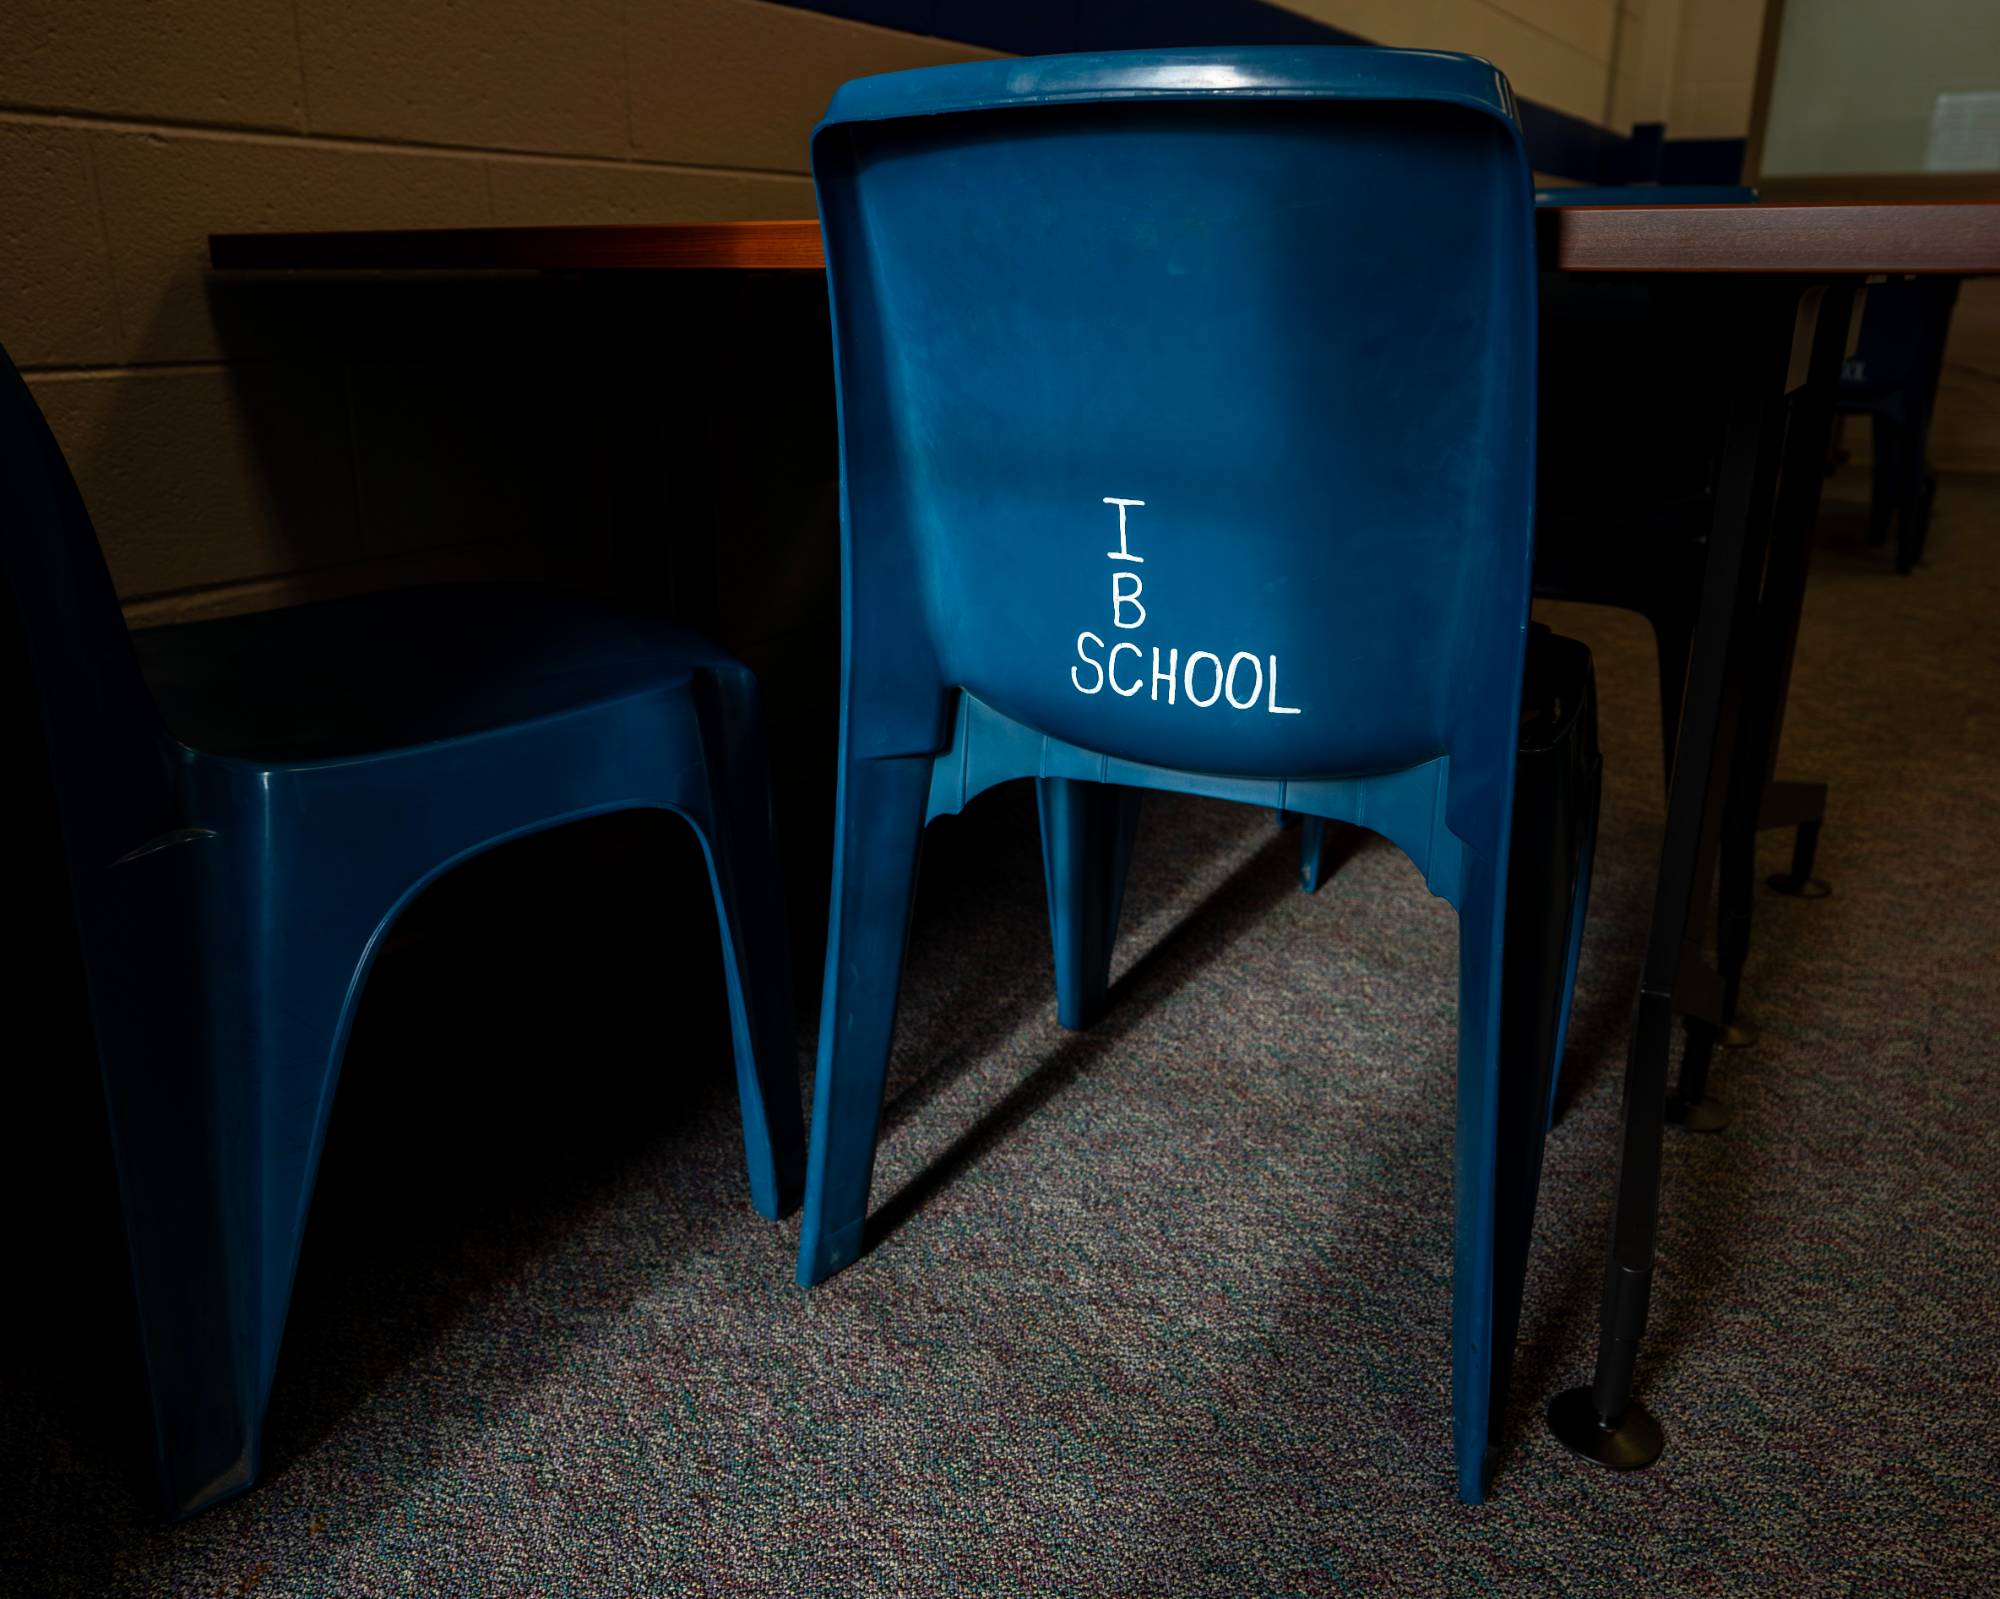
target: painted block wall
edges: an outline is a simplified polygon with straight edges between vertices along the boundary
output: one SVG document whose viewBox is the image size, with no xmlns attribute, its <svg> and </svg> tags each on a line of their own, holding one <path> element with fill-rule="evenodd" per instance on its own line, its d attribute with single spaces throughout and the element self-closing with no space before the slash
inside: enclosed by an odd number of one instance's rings
<svg viewBox="0 0 2000 1599">
<path fill-rule="evenodd" d="M 550 452 L 520 420 L 546 393 L 492 417 L 480 398 L 495 378 L 546 358 L 518 325 L 470 338 L 448 296 L 432 296 L 436 321 L 342 312 L 337 289 L 221 281 L 205 269 L 209 231 L 734 219 L 812 214 L 804 136 L 839 81 L 989 53 L 752 0 L 216 0 L 12 0 L 0 9 L 0 335 L 58 435 L 95 517 L 119 590 L 136 622 L 243 608 L 508 559 L 483 547 L 532 542 L 522 503 L 539 510 L 604 463 L 553 462 L 531 493 L 521 458 Z M 519 314 L 546 328 L 547 301 L 523 284 Z M 563 380 L 601 388 L 589 362 L 568 361 Z M 673 385 L 674 373 L 655 369 L 637 393 Z M 627 365 L 610 339 L 600 366 Z"/>
</svg>

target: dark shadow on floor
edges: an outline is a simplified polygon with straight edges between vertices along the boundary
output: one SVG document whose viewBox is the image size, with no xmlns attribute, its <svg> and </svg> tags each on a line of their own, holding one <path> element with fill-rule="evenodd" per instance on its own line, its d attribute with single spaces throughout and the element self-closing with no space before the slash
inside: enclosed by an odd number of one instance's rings
<svg viewBox="0 0 2000 1599">
<path fill-rule="evenodd" d="M 1046 1061 L 991 1106 L 913 1179 L 876 1208 L 868 1220 L 867 1247 L 872 1248 L 889 1238 L 939 1193 L 970 1169 L 1012 1130 L 1051 1101 L 1120 1040 L 1141 1033 L 1149 1016 L 1193 975 L 1228 952 L 1234 940 L 1288 894 L 1297 892 L 1295 834 L 1275 833 L 1262 849 L 1236 869 L 1222 886 L 1149 948 L 1112 984 L 1105 1016 L 1089 1032 L 1065 1033 Z M 976 1058 L 979 1042 L 1005 1024 L 983 1014 L 964 1017 L 970 1035 L 946 1055 L 963 1065 Z M 945 1085 L 927 1076 L 905 1090 L 891 1108 L 900 1123 L 934 1098 Z M 1332 874 L 1367 835 L 1344 829 L 1329 840 L 1328 874 Z M 1046 950 L 1039 969 L 1047 977 Z"/>
</svg>

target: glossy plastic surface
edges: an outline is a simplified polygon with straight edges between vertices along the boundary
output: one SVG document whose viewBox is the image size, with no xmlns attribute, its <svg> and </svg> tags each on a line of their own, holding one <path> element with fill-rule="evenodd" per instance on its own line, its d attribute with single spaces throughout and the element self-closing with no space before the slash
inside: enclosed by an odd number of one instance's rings
<svg viewBox="0 0 2000 1599">
<path fill-rule="evenodd" d="M 1474 59 L 1390 50 L 1160 51 L 982 64 L 868 79 L 840 90 L 812 145 L 832 299 L 842 431 L 845 642 L 840 791 L 832 915 L 799 1279 L 817 1283 L 859 1254 L 915 866 L 924 822 L 1002 780 L 1039 779 L 1066 1019 L 1088 1020 L 1110 952 L 1124 801 L 1079 794 L 1090 783 L 1208 794 L 1373 827 L 1402 845 L 1461 917 L 1453 1397 L 1461 1494 L 1482 1496 L 1493 1332 L 1493 1227 L 1500 938 L 1532 521 L 1535 275 L 1529 177 L 1504 79 Z"/>
<path fill-rule="evenodd" d="M 353 1008 L 385 929 L 426 884 L 460 860 L 514 837 L 601 812 L 650 806 L 680 813 L 701 838 L 719 912 L 753 1204 L 773 1218 L 795 1203 L 803 1167 L 788 968 L 756 686 L 744 668 L 683 631 L 583 602 L 507 587 L 423 590 L 128 637 L 85 511 L 56 445 L 11 365 L 0 371 L 0 569 L 43 727 L 15 730 L 25 760 L 45 740 L 92 1007 L 128 1240 L 163 1499 L 170 1513 L 197 1511 L 251 1485 L 258 1473 L 261 1430 L 317 1162 Z"/>
</svg>

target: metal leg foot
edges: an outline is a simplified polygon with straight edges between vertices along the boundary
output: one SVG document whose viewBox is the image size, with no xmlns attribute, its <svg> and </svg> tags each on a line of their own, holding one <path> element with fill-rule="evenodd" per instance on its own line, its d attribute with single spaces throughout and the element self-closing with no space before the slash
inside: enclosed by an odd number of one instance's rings
<svg viewBox="0 0 2000 1599">
<path fill-rule="evenodd" d="M 1607 1422 L 1598 1412 L 1590 1386 L 1578 1386 L 1558 1394 L 1548 1408 L 1548 1423 L 1556 1438 L 1576 1455 L 1612 1471 L 1642 1470 L 1657 1461 L 1664 1449 L 1664 1433 L 1658 1421 L 1637 1400 L 1629 1401 L 1621 1417 L 1614 1423 Z"/>
</svg>

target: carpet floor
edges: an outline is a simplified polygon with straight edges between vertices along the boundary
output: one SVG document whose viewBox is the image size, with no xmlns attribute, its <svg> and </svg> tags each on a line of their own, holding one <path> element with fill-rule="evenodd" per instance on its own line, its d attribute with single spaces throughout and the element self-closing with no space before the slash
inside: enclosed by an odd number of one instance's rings
<svg viewBox="0 0 2000 1599">
<path fill-rule="evenodd" d="M 1669 1136 L 1658 1277 L 1640 1384 L 1671 1440 L 1656 1469 L 1617 1477 L 1572 1460 L 1540 1420 L 1549 1396 L 1590 1373 L 1624 1056 L 1662 815 L 1651 637 L 1635 617 L 1566 606 L 1542 614 L 1596 651 L 1607 775 L 1599 866 L 1559 1123 L 1552 1134 L 1502 1466 L 1484 1507 L 1454 1500 L 1447 1398 L 1455 920 L 1392 846 L 1363 838 L 1316 898 L 1296 891 L 1296 841 L 1261 812 L 1201 802 L 1150 802 L 1138 842 L 1111 1017 L 1086 1036 L 1057 1029 L 1030 800 L 1006 790 L 933 830 L 875 1184 L 878 1241 L 856 1266 L 808 1296 L 791 1285 L 797 1221 L 771 1226 L 747 1209 L 708 925 L 662 929 L 648 872 L 552 891 L 527 918 L 507 890 L 422 921 L 379 973 L 352 1048 L 273 1400 L 262 1486 L 191 1523 L 159 1524 L 135 1492 L 123 1328 L 103 1282 L 101 1168 L 70 1159 L 30 1197 L 0 1380 L 0 1592 L 39 1595 L 1215 1594 L 1970 1594 L 2000 1590 L 2000 616 L 2000 480 L 1947 479 L 1926 567 L 1907 579 L 1859 541 L 1852 472 L 1835 482 L 1800 642 L 1782 769 L 1833 783 L 1819 903 L 1759 894 L 1746 1009 L 1759 1041 L 1718 1061 L 1727 1132 Z M 1783 865 L 1788 841 L 1771 837 L 1759 875 Z"/>
</svg>

